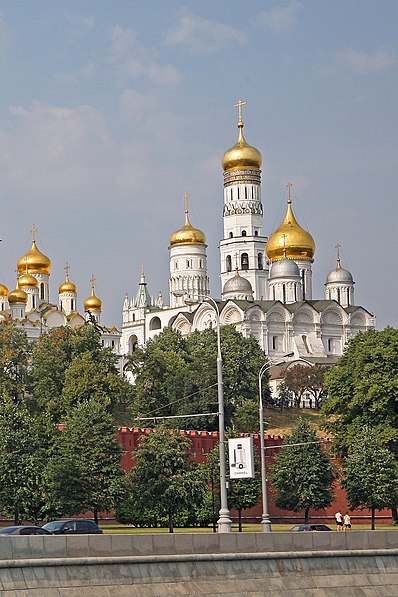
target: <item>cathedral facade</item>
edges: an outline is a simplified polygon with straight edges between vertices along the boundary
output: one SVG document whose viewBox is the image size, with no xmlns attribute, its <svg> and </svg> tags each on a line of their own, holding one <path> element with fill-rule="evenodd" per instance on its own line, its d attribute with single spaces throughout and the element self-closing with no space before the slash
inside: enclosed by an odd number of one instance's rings
<svg viewBox="0 0 398 597">
<path fill-rule="evenodd" d="M 326 276 L 324 297 L 314 298 L 312 292 L 312 266 L 315 255 L 315 243 L 311 234 L 300 226 L 294 215 L 290 183 L 285 215 L 279 227 L 268 236 L 263 229 L 263 209 L 261 197 L 261 174 L 262 156 L 258 149 L 248 144 L 243 133 L 242 107 L 244 102 L 238 101 L 238 136 L 236 144 L 226 151 L 222 159 L 224 182 L 222 210 L 223 226 L 223 238 L 220 242 L 220 275 L 222 287 L 221 299 L 215 301 L 222 325 L 233 325 L 245 336 L 254 336 L 267 356 L 274 361 L 286 360 L 325 364 L 334 362 L 341 355 L 348 340 L 358 333 L 374 327 L 374 316 L 363 307 L 355 305 L 354 281 L 350 272 L 342 267 L 338 249 L 336 267 Z M 209 288 L 205 234 L 190 223 L 187 195 L 184 226 L 171 235 L 169 246 L 169 304 L 165 305 L 161 296 L 154 300 L 149 293 L 143 270 L 136 296 L 125 298 L 122 311 L 122 332 L 120 348 L 122 355 L 131 354 L 137 346 L 144 346 L 148 340 L 157 336 L 164 327 L 170 326 L 186 336 L 194 331 L 216 326 L 217 317 L 213 299 L 207 300 Z"/>
</svg>

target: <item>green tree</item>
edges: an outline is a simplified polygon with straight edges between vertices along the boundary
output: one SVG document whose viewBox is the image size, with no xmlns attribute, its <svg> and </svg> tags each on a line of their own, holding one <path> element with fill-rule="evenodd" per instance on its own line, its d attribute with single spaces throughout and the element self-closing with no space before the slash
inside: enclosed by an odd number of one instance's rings
<svg viewBox="0 0 398 597">
<path fill-rule="evenodd" d="M 284 385 L 291 394 L 293 398 L 294 406 L 299 407 L 304 396 L 308 394 L 314 399 L 314 404 L 315 408 L 319 408 L 323 395 L 323 386 L 326 370 L 325 366 L 315 365 L 296 365 L 287 370 L 284 380 Z"/>
<path fill-rule="evenodd" d="M 31 413 L 24 404 L 2 403 L 0 407 L 0 507 L 4 513 L 14 518 L 15 524 L 19 524 L 24 520 L 31 520 L 36 523 L 48 515 L 51 510 L 51 505 L 48 501 L 46 471 L 46 463 L 52 452 L 56 430 L 49 418 L 44 415 L 36 416 Z"/>
<path fill-rule="evenodd" d="M 378 444 L 387 446 L 393 453 L 398 454 L 398 330 L 388 326 L 384 331 L 370 330 L 359 334 L 349 342 L 341 358 L 326 374 L 325 387 L 327 394 L 321 411 L 325 417 L 324 428 L 333 435 L 336 453 L 346 455 L 351 445 L 364 426 L 369 426 L 376 432 Z"/>
<path fill-rule="evenodd" d="M 4 400 L 9 400 L 18 403 L 25 397 L 26 393 L 27 375 L 31 349 L 31 345 L 27 339 L 24 331 L 18 328 L 15 322 L 11 321 L 2 321 L 0 324 L 0 398 Z"/>
<path fill-rule="evenodd" d="M 344 474 L 341 485 L 346 491 L 349 504 L 352 509 L 358 508 L 371 510 L 371 529 L 375 529 L 375 511 L 393 507 L 398 503 L 398 465 L 392 453 L 386 448 L 378 444 L 378 435 L 370 427 L 365 427 L 360 434 L 353 442 L 343 468 Z"/>
<path fill-rule="evenodd" d="M 332 502 L 333 496 L 331 487 L 334 479 L 333 468 L 327 453 L 322 447 L 315 433 L 305 419 L 299 418 L 291 436 L 286 437 L 283 446 L 276 457 L 276 461 L 271 470 L 270 478 L 271 484 L 276 493 L 275 503 L 281 508 L 298 512 L 305 510 L 304 520 L 308 523 L 309 508 L 317 510 L 329 506 Z"/>
<path fill-rule="evenodd" d="M 51 500 L 63 514 L 76 514 L 91 510 L 97 523 L 99 511 L 106 512 L 113 508 L 124 494 L 124 475 L 120 465 L 121 449 L 115 437 L 116 430 L 113 418 L 104 405 L 91 399 L 79 404 L 70 410 L 60 431 L 57 443 L 57 449 L 48 466 L 48 475 Z"/>
<path fill-rule="evenodd" d="M 206 486 L 205 479 L 199 466 L 190 459 L 190 442 L 177 431 L 164 426 L 160 426 L 144 440 L 136 454 L 137 463 L 133 468 L 130 475 L 132 500 L 135 508 L 144 512 L 149 510 L 154 518 L 167 517 L 169 532 L 173 533 L 174 517 L 191 506 L 202 502 Z"/>
</svg>

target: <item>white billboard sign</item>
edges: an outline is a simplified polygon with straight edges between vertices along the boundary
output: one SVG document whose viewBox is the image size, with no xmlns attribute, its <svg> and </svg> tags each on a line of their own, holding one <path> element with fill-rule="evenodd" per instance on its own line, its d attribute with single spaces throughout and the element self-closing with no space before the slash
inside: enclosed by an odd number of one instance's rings
<svg viewBox="0 0 398 597">
<path fill-rule="evenodd" d="M 228 439 L 230 474 L 230 479 L 243 478 L 254 478 L 253 438 L 251 437 L 244 437 L 242 438 L 238 438 Z"/>
</svg>

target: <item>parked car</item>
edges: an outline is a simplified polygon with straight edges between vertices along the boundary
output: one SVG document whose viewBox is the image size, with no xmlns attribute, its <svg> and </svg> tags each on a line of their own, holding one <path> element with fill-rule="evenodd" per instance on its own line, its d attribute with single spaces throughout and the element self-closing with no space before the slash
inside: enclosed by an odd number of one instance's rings
<svg viewBox="0 0 398 597">
<path fill-rule="evenodd" d="M 18 526 L 13 526 L 0 528 L 0 535 L 6 536 L 9 535 L 51 535 L 52 533 L 48 530 L 41 527 L 35 526 L 20 525 Z"/>
<path fill-rule="evenodd" d="M 53 534 L 102 534 L 103 532 L 95 522 L 91 520 L 83 519 L 62 519 L 64 520 L 53 521 L 45 524 L 42 528 L 48 531 Z"/>
<path fill-rule="evenodd" d="M 290 532 L 313 531 L 332 531 L 332 529 L 326 525 L 324 524 L 300 524 L 302 525 L 297 525 L 292 528 Z"/>
</svg>

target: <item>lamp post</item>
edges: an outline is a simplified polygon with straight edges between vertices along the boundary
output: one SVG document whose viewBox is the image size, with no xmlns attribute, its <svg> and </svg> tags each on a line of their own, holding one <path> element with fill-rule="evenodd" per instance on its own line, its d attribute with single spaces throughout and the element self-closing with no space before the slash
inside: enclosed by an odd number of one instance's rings
<svg viewBox="0 0 398 597">
<path fill-rule="evenodd" d="M 219 465 L 220 473 L 220 503 L 221 507 L 219 512 L 218 529 L 218 533 L 227 533 L 231 532 L 232 522 L 230 518 L 230 513 L 228 506 L 226 479 L 226 463 L 225 440 L 225 427 L 224 398 L 222 368 L 221 338 L 220 333 L 220 314 L 218 305 L 212 297 L 204 295 L 199 298 L 209 301 L 214 309 L 216 316 L 217 348 L 217 377 L 218 399 L 219 444 L 219 457 L 220 461 Z M 187 297 L 184 304 L 191 305 L 197 304 L 197 301 Z M 183 293 L 173 293 L 177 296 L 184 296 Z"/>
<path fill-rule="evenodd" d="M 272 532 L 271 522 L 268 511 L 267 484 L 266 461 L 266 452 L 264 436 L 264 421 L 263 410 L 262 387 L 262 379 L 264 374 L 272 367 L 284 363 L 284 361 L 265 363 L 260 369 L 258 378 L 259 390 L 259 410 L 260 432 L 260 444 L 261 466 L 262 505 L 263 505 L 262 519 L 261 523 L 262 527 L 262 532 Z M 283 356 L 289 357 L 293 356 L 293 352 Z"/>
</svg>

